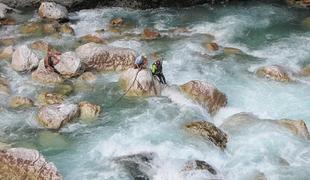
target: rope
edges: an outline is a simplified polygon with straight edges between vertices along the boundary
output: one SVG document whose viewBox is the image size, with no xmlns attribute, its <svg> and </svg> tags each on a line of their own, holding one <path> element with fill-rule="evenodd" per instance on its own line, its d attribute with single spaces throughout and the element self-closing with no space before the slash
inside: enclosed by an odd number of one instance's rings
<svg viewBox="0 0 310 180">
<path fill-rule="evenodd" d="M 126 94 L 127 95 L 130 90 L 133 86 L 136 80 L 139 73 L 142 69 L 143 68 L 139 68 L 139 69 L 136 74 L 134 80 L 131 85 L 126 91 L 123 95 L 122 93 L 122 97 L 121 95 L 111 106 L 107 106 L 110 108 L 114 106 L 120 102 L 123 98 Z"/>
</svg>

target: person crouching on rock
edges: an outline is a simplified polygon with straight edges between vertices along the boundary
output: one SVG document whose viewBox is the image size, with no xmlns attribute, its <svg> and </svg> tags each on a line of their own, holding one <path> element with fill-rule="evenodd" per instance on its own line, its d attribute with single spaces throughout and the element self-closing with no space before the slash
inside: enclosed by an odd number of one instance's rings
<svg viewBox="0 0 310 180">
<path fill-rule="evenodd" d="M 157 76 L 162 84 L 167 84 L 166 81 L 164 74 L 163 76 L 162 68 L 162 64 L 160 60 L 155 60 L 157 61 L 153 63 L 151 69 L 151 71 L 153 76 Z"/>
<path fill-rule="evenodd" d="M 55 65 L 57 65 L 60 61 L 60 59 L 61 53 L 57 51 L 53 51 L 50 49 L 48 49 L 47 54 L 47 55 L 44 60 L 44 65 L 47 70 L 51 72 L 53 72 L 60 73 L 55 69 Z"/>
<path fill-rule="evenodd" d="M 146 69 L 148 61 L 147 63 L 147 59 L 145 55 L 141 55 L 137 57 L 135 61 L 134 68 L 137 69 Z"/>
</svg>

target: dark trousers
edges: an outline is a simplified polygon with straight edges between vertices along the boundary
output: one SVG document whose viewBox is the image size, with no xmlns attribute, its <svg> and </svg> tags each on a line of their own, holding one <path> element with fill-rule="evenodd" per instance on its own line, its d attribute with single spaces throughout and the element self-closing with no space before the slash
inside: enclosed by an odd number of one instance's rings
<svg viewBox="0 0 310 180">
<path fill-rule="evenodd" d="M 168 84 L 166 82 L 166 80 L 164 76 L 163 73 L 157 73 L 155 74 L 159 79 L 160 83 L 164 84 Z"/>
</svg>

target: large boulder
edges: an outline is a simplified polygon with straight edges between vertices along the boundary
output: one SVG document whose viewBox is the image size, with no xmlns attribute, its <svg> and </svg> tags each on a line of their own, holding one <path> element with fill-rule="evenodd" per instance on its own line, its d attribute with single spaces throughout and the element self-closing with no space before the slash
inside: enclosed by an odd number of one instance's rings
<svg viewBox="0 0 310 180">
<path fill-rule="evenodd" d="M 81 75 L 81 70 L 82 64 L 80 58 L 78 57 L 77 56 L 75 52 L 66 52 L 61 55 L 59 63 L 56 66 L 55 64 L 55 68 L 62 76 L 70 78 L 71 77 L 78 76 L 80 73 Z"/>
<path fill-rule="evenodd" d="M 32 107 L 34 105 L 33 101 L 29 98 L 20 96 L 16 96 L 12 98 L 10 102 L 10 107 L 13 108 L 21 108 Z"/>
<path fill-rule="evenodd" d="M 19 27 L 21 28 L 19 29 L 22 34 L 29 34 L 27 35 L 35 34 L 39 35 L 40 34 L 43 32 L 43 25 L 41 23 L 37 22 L 29 22 L 31 23 L 27 23 Z"/>
<path fill-rule="evenodd" d="M 159 81 L 155 78 L 153 76 L 149 70 L 147 69 L 142 69 L 140 72 L 139 69 L 135 69 L 131 68 L 126 71 L 123 72 L 120 77 L 119 82 L 122 88 L 127 92 L 126 96 L 157 96 L 161 95 L 162 87 L 162 86 Z"/>
<path fill-rule="evenodd" d="M 42 2 L 39 8 L 39 10 L 38 12 L 40 17 L 43 18 L 55 20 L 59 20 L 68 19 L 68 11 L 64 6 L 57 4 L 54 2 Z"/>
<path fill-rule="evenodd" d="M 197 135 L 201 137 L 211 141 L 212 142 L 217 146 L 221 148 L 222 150 L 226 148 L 226 146 L 228 139 L 228 135 L 220 129 L 218 128 L 212 123 L 205 121 L 194 121 L 196 122 L 192 122 L 185 125 L 186 129 L 187 130 L 191 133 L 195 135 Z"/>
<path fill-rule="evenodd" d="M 67 123 L 71 121 L 76 117 L 78 116 L 79 112 L 78 106 L 74 104 L 64 103 L 66 104 L 57 104 L 45 106 L 41 107 L 39 110 L 37 119 L 45 128 L 50 129 L 57 130 L 59 129 Z"/>
<path fill-rule="evenodd" d="M 79 103 L 80 113 L 80 118 L 83 120 L 91 120 L 95 119 L 99 116 L 101 109 L 102 108 L 98 105 L 93 104 L 86 101 L 83 101 Z"/>
<path fill-rule="evenodd" d="M 58 180 L 62 180 L 62 177 L 53 163 L 47 162 L 45 158 L 36 150 L 23 148 L 12 148 L 0 150 L 0 179 L 6 180 L 7 179 L 43 179 Z"/>
<path fill-rule="evenodd" d="M 44 60 L 41 60 L 37 69 L 37 70 L 32 73 L 32 79 L 35 81 L 42 83 L 49 84 L 53 84 L 62 83 L 63 81 L 62 77 L 57 73 L 53 71 L 51 71 L 45 68 L 44 64 Z"/>
<path fill-rule="evenodd" d="M 241 128 L 242 129 L 246 129 L 255 125 L 256 124 L 261 123 L 271 125 L 275 125 L 276 127 L 280 127 L 295 135 L 304 139 L 310 140 L 310 135 L 306 125 L 304 121 L 302 120 L 293 120 L 285 119 L 277 120 L 265 119 L 261 119 L 254 115 L 249 113 L 238 113 L 227 118 L 224 122 L 220 127 L 230 133 L 239 132 Z"/>
<path fill-rule="evenodd" d="M 293 81 L 291 75 L 287 70 L 280 66 L 276 65 L 271 65 L 273 66 L 265 66 L 261 67 L 256 70 L 256 74 L 258 77 L 262 77 L 276 81 L 283 82 L 289 82 Z"/>
<path fill-rule="evenodd" d="M 15 51 L 13 52 L 12 56 L 12 60 L 11 67 L 16 71 L 22 72 L 23 71 L 30 71 L 34 69 L 38 66 L 39 62 L 39 58 L 36 53 L 32 50 L 26 45 L 22 45 L 22 46 L 17 47 Z"/>
<path fill-rule="evenodd" d="M 121 48 L 102 45 L 94 43 L 88 43 L 77 48 L 76 51 L 77 55 L 86 66 L 87 69 L 95 70 L 100 71 L 123 70 L 125 70 L 133 66 L 136 56 L 136 52 L 133 50 L 125 48 Z"/>
<path fill-rule="evenodd" d="M 194 80 L 196 81 L 191 81 L 187 83 L 180 86 L 181 90 L 191 97 L 191 99 L 192 99 L 200 104 L 205 108 L 206 108 L 211 115 L 213 115 L 218 112 L 221 107 L 225 107 L 227 103 L 227 99 L 226 95 L 218 90 L 217 88 L 210 84 L 205 82 Z"/>
</svg>

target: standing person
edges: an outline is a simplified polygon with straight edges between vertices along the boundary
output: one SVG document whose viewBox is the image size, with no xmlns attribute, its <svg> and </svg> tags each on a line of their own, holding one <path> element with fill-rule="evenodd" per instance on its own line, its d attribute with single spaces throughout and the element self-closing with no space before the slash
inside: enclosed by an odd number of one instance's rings
<svg viewBox="0 0 310 180">
<path fill-rule="evenodd" d="M 61 53 L 57 51 L 53 52 L 50 48 L 48 48 L 47 55 L 44 60 L 44 64 L 45 68 L 49 71 L 53 71 L 54 72 L 59 73 L 55 68 L 54 66 L 58 64 L 60 61 L 60 59 Z"/>
<path fill-rule="evenodd" d="M 147 65 L 147 59 L 145 55 L 141 55 L 136 58 L 134 68 L 137 69 L 145 69 Z"/>
<path fill-rule="evenodd" d="M 153 63 L 152 66 L 151 71 L 153 76 L 157 76 L 162 84 L 167 84 L 166 82 L 165 75 L 164 77 L 162 69 L 162 64 L 160 60 L 155 60 L 157 61 Z"/>
</svg>

